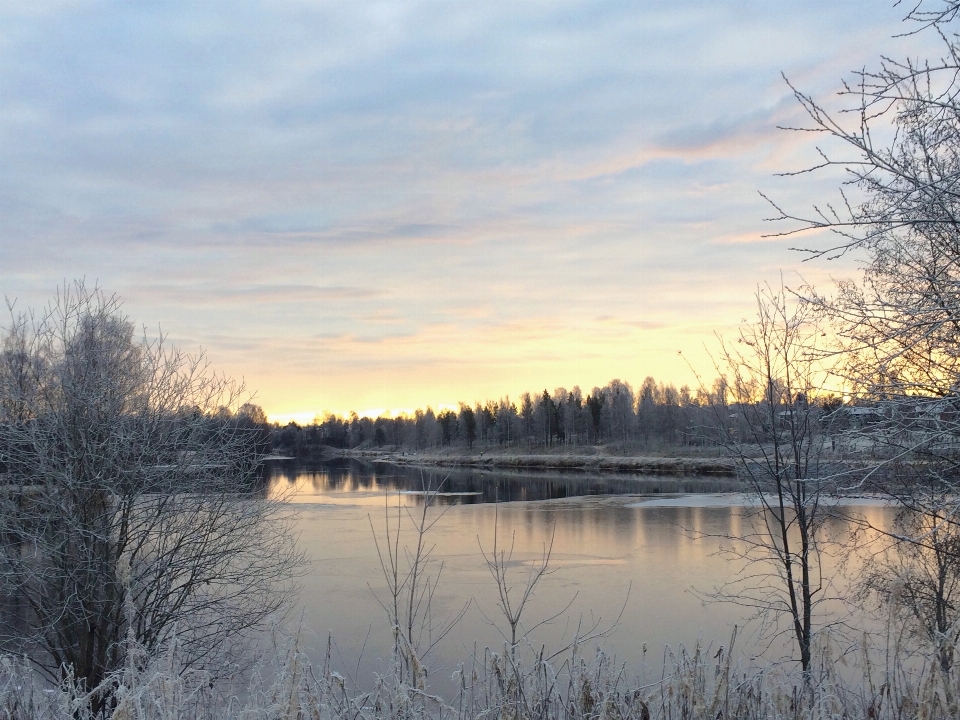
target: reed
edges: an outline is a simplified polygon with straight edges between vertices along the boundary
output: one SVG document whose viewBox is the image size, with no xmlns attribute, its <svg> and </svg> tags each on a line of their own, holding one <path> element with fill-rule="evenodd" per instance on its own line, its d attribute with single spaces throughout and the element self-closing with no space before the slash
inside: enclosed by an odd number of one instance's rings
<svg viewBox="0 0 960 720">
<path fill-rule="evenodd" d="M 507 644 L 498 651 L 489 648 L 462 663 L 454 673 L 458 689 L 451 698 L 431 694 L 420 674 L 408 672 L 419 663 L 408 643 L 398 643 L 391 671 L 373 677 L 368 689 L 353 688 L 332 666 L 329 651 L 322 663 L 310 662 L 297 637 L 280 640 L 263 656 L 254 671 L 241 680 L 213 682 L 206 673 L 190 671 L 181 664 L 176 644 L 138 670 L 131 667 L 111 675 L 98 688 L 86 689 L 69 679 L 56 688 L 45 684 L 23 659 L 6 656 L 0 659 L 0 719 L 9 720 L 76 718 L 80 720 L 199 720 L 216 719 L 418 720 L 446 718 L 453 720 L 582 720 L 602 718 L 648 720 L 716 720 L 723 717 L 745 720 L 945 720 L 959 716 L 951 699 L 960 696 L 960 682 L 956 673 L 945 674 L 932 652 L 926 657 L 897 648 L 863 648 L 858 662 L 847 660 L 843 673 L 838 672 L 838 647 L 829 635 L 822 635 L 816 643 L 811 682 L 805 683 L 801 673 L 782 666 L 763 668 L 736 663 L 735 636 L 728 647 L 709 654 L 702 645 L 667 653 L 661 675 L 648 681 L 600 649 L 588 653 L 578 644 L 552 660 L 523 640 L 518 651 Z M 115 706 L 95 716 L 96 696 L 117 697 Z M 882 669 L 870 662 L 869 657 L 888 657 Z"/>
</svg>

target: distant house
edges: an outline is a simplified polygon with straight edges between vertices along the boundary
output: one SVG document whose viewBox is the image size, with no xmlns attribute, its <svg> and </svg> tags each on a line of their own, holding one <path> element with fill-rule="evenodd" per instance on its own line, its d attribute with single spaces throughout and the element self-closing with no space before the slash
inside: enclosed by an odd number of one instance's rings
<svg viewBox="0 0 960 720">
<path fill-rule="evenodd" d="M 879 421 L 883 416 L 883 409 L 875 406 L 846 406 L 841 409 L 847 417 L 858 422 L 862 425 Z"/>
</svg>

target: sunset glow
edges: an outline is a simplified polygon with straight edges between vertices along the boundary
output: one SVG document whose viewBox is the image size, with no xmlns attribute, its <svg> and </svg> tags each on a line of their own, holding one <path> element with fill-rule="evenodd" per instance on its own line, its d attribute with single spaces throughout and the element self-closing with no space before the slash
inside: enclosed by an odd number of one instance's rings
<svg viewBox="0 0 960 720">
<path fill-rule="evenodd" d="M 904 11 L 890 2 L 648 2 L 438 3 L 27 3 L 0 4 L 0 134 L 0 292 L 21 308 L 44 306 L 64 281 L 83 278 L 121 296 L 128 315 L 185 350 L 205 349 L 216 368 L 245 381 L 272 420 L 306 422 L 326 412 L 400 412 L 579 386 L 586 392 L 617 377 L 638 386 L 647 375 L 679 386 L 713 374 L 707 349 L 752 312 L 752 292 L 762 282 L 827 286 L 856 272 L 856 258 L 805 263 L 791 240 L 763 237 L 771 210 L 757 191 L 806 209 L 837 181 L 775 176 L 810 164 L 816 154 L 810 137 L 777 129 L 803 120 L 781 72 L 806 91 L 829 98 L 845 75 L 887 53 L 906 55 L 927 37 L 894 38 Z"/>
</svg>

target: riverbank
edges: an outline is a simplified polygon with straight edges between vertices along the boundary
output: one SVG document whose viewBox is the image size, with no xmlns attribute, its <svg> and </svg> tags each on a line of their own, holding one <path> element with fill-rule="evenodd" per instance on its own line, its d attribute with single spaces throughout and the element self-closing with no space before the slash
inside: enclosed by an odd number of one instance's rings
<svg viewBox="0 0 960 720">
<path fill-rule="evenodd" d="M 368 462 L 386 462 L 391 464 L 427 467 L 508 469 L 513 470 L 546 470 L 577 471 L 589 473 L 631 473 L 647 475 L 732 476 L 736 474 L 735 464 L 731 460 L 715 457 L 671 457 L 568 453 L 542 453 L 474 452 L 464 451 L 439 453 L 362 449 L 338 449 L 328 448 L 325 456 L 350 458 Z"/>
</svg>

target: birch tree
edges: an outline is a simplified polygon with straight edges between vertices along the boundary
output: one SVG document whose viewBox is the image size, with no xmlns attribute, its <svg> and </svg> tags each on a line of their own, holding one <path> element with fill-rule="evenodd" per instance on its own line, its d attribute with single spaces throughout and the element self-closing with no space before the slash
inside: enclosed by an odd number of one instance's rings
<svg viewBox="0 0 960 720">
<path fill-rule="evenodd" d="M 213 373 L 202 357 L 190 356 L 158 340 L 138 337 L 116 298 L 78 284 L 64 289 L 44 313 L 12 315 L 3 333 L 0 368 L 0 590 L 7 617 L 0 625 L 0 641 L 5 649 L 25 653 L 55 682 L 69 672 L 92 688 L 138 653 L 154 655 L 175 639 L 184 653 L 185 666 L 224 670 L 246 639 L 291 600 L 292 576 L 300 561 L 283 507 L 258 492 L 256 428 L 224 418 L 222 409 L 238 409 L 245 397 L 242 386 Z"/>
<path fill-rule="evenodd" d="M 817 335 L 808 305 L 792 306 L 784 289 L 767 288 L 757 290 L 757 319 L 743 325 L 736 343 L 723 345 L 717 366 L 727 382 L 723 394 L 727 402 L 714 403 L 716 438 L 737 462 L 738 475 L 749 491 L 757 509 L 749 517 L 742 535 L 735 538 L 726 552 L 742 564 L 739 575 L 713 595 L 749 608 L 772 623 L 786 617 L 801 668 L 806 674 L 811 668 L 813 641 L 818 628 L 816 610 L 829 593 L 830 579 L 824 575 L 822 530 L 825 514 L 820 502 L 831 475 L 822 462 L 825 436 L 822 427 L 823 419 L 815 402 L 822 378 L 813 342 Z"/>
<path fill-rule="evenodd" d="M 894 542 L 885 563 L 874 564 L 866 586 L 871 593 L 904 610 L 931 643 L 944 673 L 954 672 L 951 644 L 958 621 L 954 607 L 958 572 L 956 537 L 960 528 L 960 332 L 960 44 L 956 33 L 960 2 L 919 1 L 907 12 L 908 35 L 918 34 L 940 49 L 928 58 L 879 58 L 876 67 L 855 71 L 841 87 L 838 110 L 790 85 L 808 121 L 796 130 L 821 137 L 816 161 L 790 175 L 838 173 L 838 194 L 806 211 L 793 210 L 771 199 L 780 236 L 817 238 L 797 243 L 812 258 L 831 258 L 855 251 L 863 261 L 862 277 L 839 284 L 832 295 L 810 295 L 810 303 L 828 319 L 838 340 L 828 356 L 851 404 L 867 406 L 873 421 L 846 429 L 849 443 L 872 468 L 859 474 L 858 486 L 886 492 L 901 505 L 896 526 L 878 529 Z"/>
</svg>

